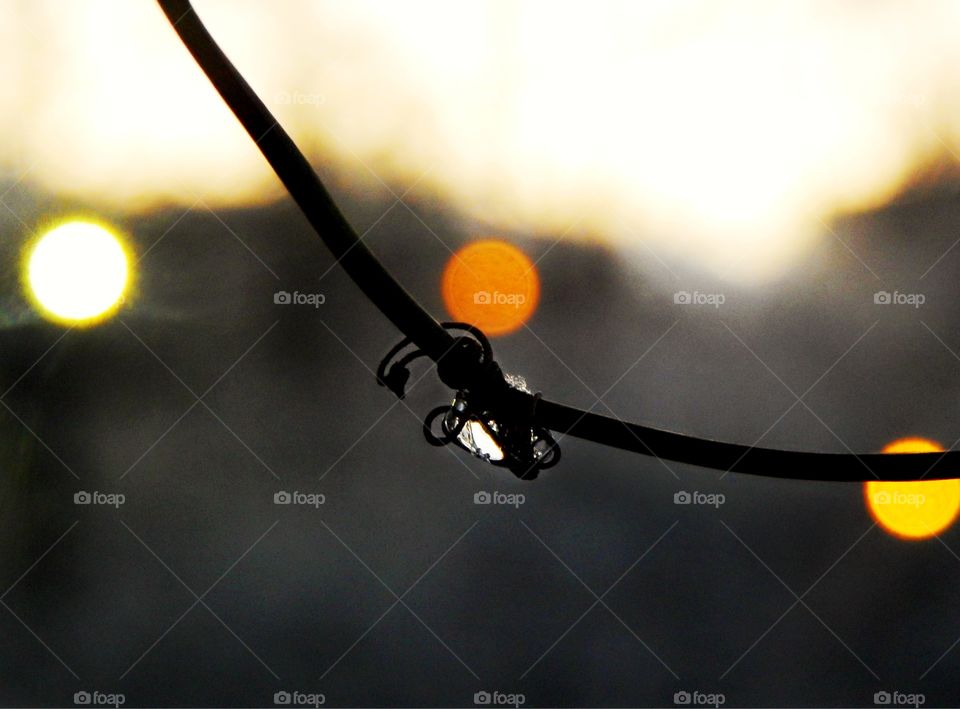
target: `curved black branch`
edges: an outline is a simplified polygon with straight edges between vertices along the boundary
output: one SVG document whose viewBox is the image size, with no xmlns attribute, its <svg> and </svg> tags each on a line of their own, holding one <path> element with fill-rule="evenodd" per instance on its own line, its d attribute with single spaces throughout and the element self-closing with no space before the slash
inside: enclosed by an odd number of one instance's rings
<svg viewBox="0 0 960 709">
<path fill-rule="evenodd" d="M 366 247 L 343 216 L 308 161 L 215 42 L 187 0 L 157 0 L 178 35 L 263 154 L 321 239 L 364 293 L 406 337 L 438 364 L 448 352 L 456 351 L 454 338 L 399 284 Z M 680 463 L 734 472 L 783 478 L 832 481 L 909 480 L 960 477 L 960 451 L 890 455 L 880 454 L 835 454 L 768 449 L 702 439 L 627 422 L 542 399 L 535 405 L 536 425 L 555 432 Z M 471 361 L 461 356 L 455 366 L 440 367 L 441 377 L 451 388 L 459 388 L 456 379 L 473 376 Z M 533 405 L 532 394 L 515 390 L 505 404 L 525 410 Z"/>
<path fill-rule="evenodd" d="M 341 212 L 309 163 L 283 128 L 232 64 L 206 29 L 188 0 L 160 0 L 160 6 L 185 45 L 271 166 L 303 213 L 337 260 L 366 295 L 393 323 L 433 359 L 438 359 L 453 345 L 453 339 L 386 270 L 358 237 Z"/>
</svg>

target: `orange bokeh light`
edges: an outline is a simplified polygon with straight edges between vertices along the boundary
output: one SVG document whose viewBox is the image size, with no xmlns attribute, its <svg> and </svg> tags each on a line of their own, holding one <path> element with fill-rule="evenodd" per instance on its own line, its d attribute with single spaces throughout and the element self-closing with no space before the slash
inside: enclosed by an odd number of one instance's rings
<svg viewBox="0 0 960 709">
<path fill-rule="evenodd" d="M 540 286 L 536 267 L 525 253 L 513 245 L 498 239 L 485 239 L 470 243 L 451 256 L 445 268 L 441 283 L 442 296 L 447 309 L 453 319 L 475 325 L 491 336 L 504 335 L 519 329 L 535 312 L 539 300 Z"/>
<path fill-rule="evenodd" d="M 918 540 L 934 536 L 952 524 L 960 510 L 960 479 L 913 481 L 906 482 L 890 481 L 868 481 L 864 486 L 864 495 L 867 506 L 874 519 L 888 532 L 903 539 Z M 892 454 L 938 452 L 944 451 L 942 446 L 931 440 L 918 437 L 910 437 L 897 440 L 884 447 L 883 452 Z"/>
</svg>

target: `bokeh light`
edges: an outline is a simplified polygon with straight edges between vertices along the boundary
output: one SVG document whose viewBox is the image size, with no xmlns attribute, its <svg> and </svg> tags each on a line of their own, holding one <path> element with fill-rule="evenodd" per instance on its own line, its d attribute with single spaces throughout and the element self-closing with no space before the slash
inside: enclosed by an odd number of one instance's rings
<svg viewBox="0 0 960 709">
<path fill-rule="evenodd" d="M 484 239 L 469 244 L 450 257 L 443 274 L 441 286 L 444 303 L 453 320 L 470 323 L 480 328 L 488 335 L 495 336 L 507 334 L 520 328 L 535 312 L 539 299 L 540 284 L 535 265 L 520 249 L 500 239 Z"/>
<path fill-rule="evenodd" d="M 932 537 L 945 529 L 954 521 L 960 508 L 960 479 L 904 482 L 894 481 L 868 481 L 864 486 L 864 493 L 867 506 L 874 519 L 889 533 L 901 538 L 917 540 Z M 891 454 L 941 452 L 944 448 L 933 440 L 917 437 L 898 439 L 884 447 L 883 452 Z"/>
<path fill-rule="evenodd" d="M 76 325 L 90 325 L 100 321 L 114 313 L 121 303 L 129 282 L 129 268 L 127 252 L 119 237 L 103 226 L 88 221 L 70 221 L 54 228 L 32 243 L 27 254 L 25 266 L 25 279 L 28 293 L 38 311 L 46 318 L 63 324 Z"/>
</svg>

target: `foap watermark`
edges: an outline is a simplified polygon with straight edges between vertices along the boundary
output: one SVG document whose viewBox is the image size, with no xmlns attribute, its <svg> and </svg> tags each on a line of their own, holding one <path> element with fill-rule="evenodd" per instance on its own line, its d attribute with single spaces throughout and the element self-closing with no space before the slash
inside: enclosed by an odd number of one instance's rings
<svg viewBox="0 0 960 709">
<path fill-rule="evenodd" d="M 906 305 L 918 308 L 922 306 L 926 301 L 926 296 L 922 293 L 902 293 L 898 291 L 876 291 L 873 296 L 873 303 L 879 305 Z"/>
<path fill-rule="evenodd" d="M 526 696 L 522 693 L 506 693 L 498 691 L 479 691 L 474 694 L 473 701 L 476 706 L 511 706 L 515 708 L 522 706 L 526 703 Z"/>
<path fill-rule="evenodd" d="M 492 492 L 484 491 L 479 491 L 474 494 L 473 499 L 474 504 L 481 505 L 502 505 L 513 506 L 518 509 L 525 501 L 525 495 L 518 493 L 504 493 L 496 491 Z"/>
<path fill-rule="evenodd" d="M 717 508 L 725 503 L 725 496 L 721 493 L 705 493 L 697 491 L 690 492 L 682 490 L 675 493 L 673 497 L 674 504 L 679 505 L 700 505 L 713 506 Z"/>
<path fill-rule="evenodd" d="M 682 690 L 675 693 L 673 697 L 674 704 L 678 706 L 711 706 L 717 708 L 725 704 L 726 700 L 724 693 L 715 693 L 703 692 L 696 690 L 690 691 Z"/>
<path fill-rule="evenodd" d="M 273 500 L 275 505 L 295 505 L 310 506 L 318 508 L 327 502 L 324 494 L 320 493 L 308 493 L 297 491 L 290 492 L 281 490 L 274 493 Z"/>
<path fill-rule="evenodd" d="M 125 496 L 121 493 L 105 493 L 97 491 L 90 492 L 84 491 L 79 491 L 74 494 L 73 499 L 75 505 L 98 505 L 111 506 L 118 508 L 125 503 Z"/>
<path fill-rule="evenodd" d="M 76 692 L 73 696 L 74 704 L 80 706 L 111 706 L 116 708 L 125 704 L 126 699 L 124 693 L 106 693 L 98 691 L 91 692 L 83 690 Z"/>
<path fill-rule="evenodd" d="M 326 700 L 325 695 L 321 693 L 312 693 L 297 691 L 290 691 L 282 690 L 275 693 L 273 699 L 274 705 L 280 706 L 303 707 L 309 706 L 317 708 L 325 704 Z"/>
<path fill-rule="evenodd" d="M 718 308 L 726 302 L 726 296 L 722 293 L 702 293 L 698 291 L 679 291 L 674 293 L 673 298 L 674 304 L 683 305 L 712 306 Z"/>
<path fill-rule="evenodd" d="M 308 105 L 319 106 L 325 102 L 325 95 L 311 92 L 290 91 L 282 91 L 276 94 L 276 99 L 277 103 L 287 105 Z"/>
<path fill-rule="evenodd" d="M 872 494 L 872 502 L 877 505 L 886 505 L 911 506 L 918 508 L 924 505 L 926 501 L 926 496 L 921 493 L 906 493 L 898 491 L 888 491 L 884 490 Z"/>
<path fill-rule="evenodd" d="M 882 95 L 879 99 L 878 103 L 885 107 L 891 107 L 908 106 L 914 108 L 920 108 L 927 104 L 929 100 L 926 94 L 916 92 L 908 93 L 898 92 Z"/>
<path fill-rule="evenodd" d="M 278 291 L 274 293 L 274 303 L 278 305 L 309 305 L 318 308 L 326 302 L 326 296 L 322 293 L 302 293 L 298 291 L 291 292 L 283 291 Z"/>
<path fill-rule="evenodd" d="M 474 292 L 473 299 L 475 305 L 496 305 L 500 306 L 507 305 L 515 308 L 519 308 L 527 302 L 527 296 L 523 293 L 502 293 L 498 291 L 491 292 L 484 290 Z"/>
<path fill-rule="evenodd" d="M 880 690 L 873 695 L 873 701 L 876 706 L 909 706 L 917 708 L 925 704 L 925 695 L 922 693 L 908 693 L 897 691 Z"/>
</svg>

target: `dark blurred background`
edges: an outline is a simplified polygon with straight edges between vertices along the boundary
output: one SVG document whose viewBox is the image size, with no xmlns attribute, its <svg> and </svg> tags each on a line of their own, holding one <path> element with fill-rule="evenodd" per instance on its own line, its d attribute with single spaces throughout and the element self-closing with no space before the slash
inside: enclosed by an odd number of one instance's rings
<svg viewBox="0 0 960 709">
<path fill-rule="evenodd" d="M 563 438 L 562 465 L 528 484 L 457 451 L 431 448 L 421 439 L 419 417 L 450 396 L 429 374 L 400 405 L 370 374 L 398 335 L 335 267 L 327 255 L 289 204 L 212 214 L 165 211 L 128 225 L 137 238 L 141 295 L 153 312 L 126 311 L 95 329 L 69 331 L 35 323 L 3 331 L 4 404 L 3 565 L 3 702 L 10 705 L 68 705 L 77 689 L 123 692 L 134 705 L 270 705 L 275 691 L 322 692 L 332 705 L 472 705 L 475 691 L 522 692 L 530 705 L 671 705 L 675 691 L 722 692 L 730 705 L 871 705 L 875 691 L 924 692 L 928 705 L 952 705 L 957 688 L 953 647 L 960 630 L 952 589 L 960 574 L 956 529 L 933 541 L 905 543 L 873 527 L 858 485 L 788 482 L 717 474 Z M 541 263 L 542 305 L 527 328 L 494 343 L 501 363 L 556 399 L 587 407 L 627 369 L 631 370 L 604 400 L 621 417 L 738 442 L 754 443 L 794 401 L 784 383 L 800 395 L 866 333 L 803 400 L 764 437 L 764 444 L 819 450 L 874 450 L 896 435 L 916 432 L 950 444 L 955 434 L 957 350 L 955 285 L 960 262 L 952 251 L 922 281 L 928 300 L 920 314 L 873 305 L 877 281 L 838 241 L 828 240 L 786 283 L 747 293 L 724 287 L 728 299 L 720 309 L 675 306 L 670 274 L 639 276 L 604 249 L 516 238 Z M 948 192 L 841 223 L 836 231 L 888 283 L 914 283 L 957 231 L 956 193 Z M 442 312 L 435 285 L 448 253 L 410 212 L 397 210 L 368 235 L 370 245 L 433 312 Z M 453 248 L 463 239 L 443 205 L 425 202 L 412 207 Z M 341 188 L 337 197 L 358 229 L 375 220 L 385 204 L 356 202 Z M 324 292 L 322 308 L 274 305 L 274 291 Z M 123 493 L 121 508 L 74 505 L 79 490 Z M 274 505 L 279 490 L 324 494 L 322 507 Z M 724 494 L 721 507 L 674 505 L 679 490 Z M 523 494 L 520 507 L 475 505 L 480 490 Z M 635 367 L 635 360 L 676 321 L 675 325 Z M 783 385 L 746 349 L 745 343 L 783 380 Z"/>
<path fill-rule="evenodd" d="M 345 276 L 286 197 L 264 205 L 157 204 L 136 212 L 56 191 L 29 175 L 25 161 L 0 185 L 4 321 L 0 334 L 0 550 L 0 703 L 6 706 L 73 706 L 78 692 L 122 694 L 127 706 L 264 706 L 319 694 L 330 706 L 473 706 L 489 691 L 493 702 L 522 701 L 529 706 L 670 706 L 715 701 L 730 706 L 868 706 L 921 693 L 927 707 L 958 704 L 960 537 L 956 526 L 924 542 L 904 542 L 873 523 L 859 485 L 778 481 L 687 467 L 563 437 L 563 463 L 527 484 L 456 449 L 431 448 L 421 437 L 421 418 L 451 396 L 428 372 L 402 403 L 374 382 L 373 369 L 400 336 Z M 830 217 L 820 236 L 773 279 L 733 278 L 657 241 L 627 249 L 586 227 L 509 230 L 501 221 L 484 222 L 438 191 L 420 190 L 395 203 L 414 180 L 369 183 L 366 162 L 351 157 L 317 165 L 345 213 L 373 251 L 432 314 L 446 318 L 438 282 L 453 249 L 492 233 L 520 247 L 536 262 L 542 288 L 540 306 L 525 328 L 493 342 L 500 364 L 555 400 L 699 436 L 805 450 L 874 452 L 895 438 L 917 434 L 951 447 L 957 439 L 960 306 L 955 295 L 960 268 L 958 187 L 947 155 L 934 175 L 910 173 L 921 188 L 900 190 L 882 205 Z M 134 289 L 118 315 L 93 328 L 70 329 L 41 320 L 24 301 L 20 279 L 22 244 L 51 217 L 93 209 L 128 235 L 136 263 Z M 720 308 L 677 305 L 677 291 L 724 294 Z M 877 291 L 925 294 L 921 308 L 874 303 Z M 319 308 L 274 303 L 280 290 L 324 294 Z M 279 491 L 324 495 L 320 506 L 274 504 Z M 124 495 L 120 506 L 74 504 L 80 491 Z M 474 504 L 480 491 L 523 495 L 518 505 Z M 723 504 L 674 504 L 680 491 L 723 495 Z"/>
</svg>

